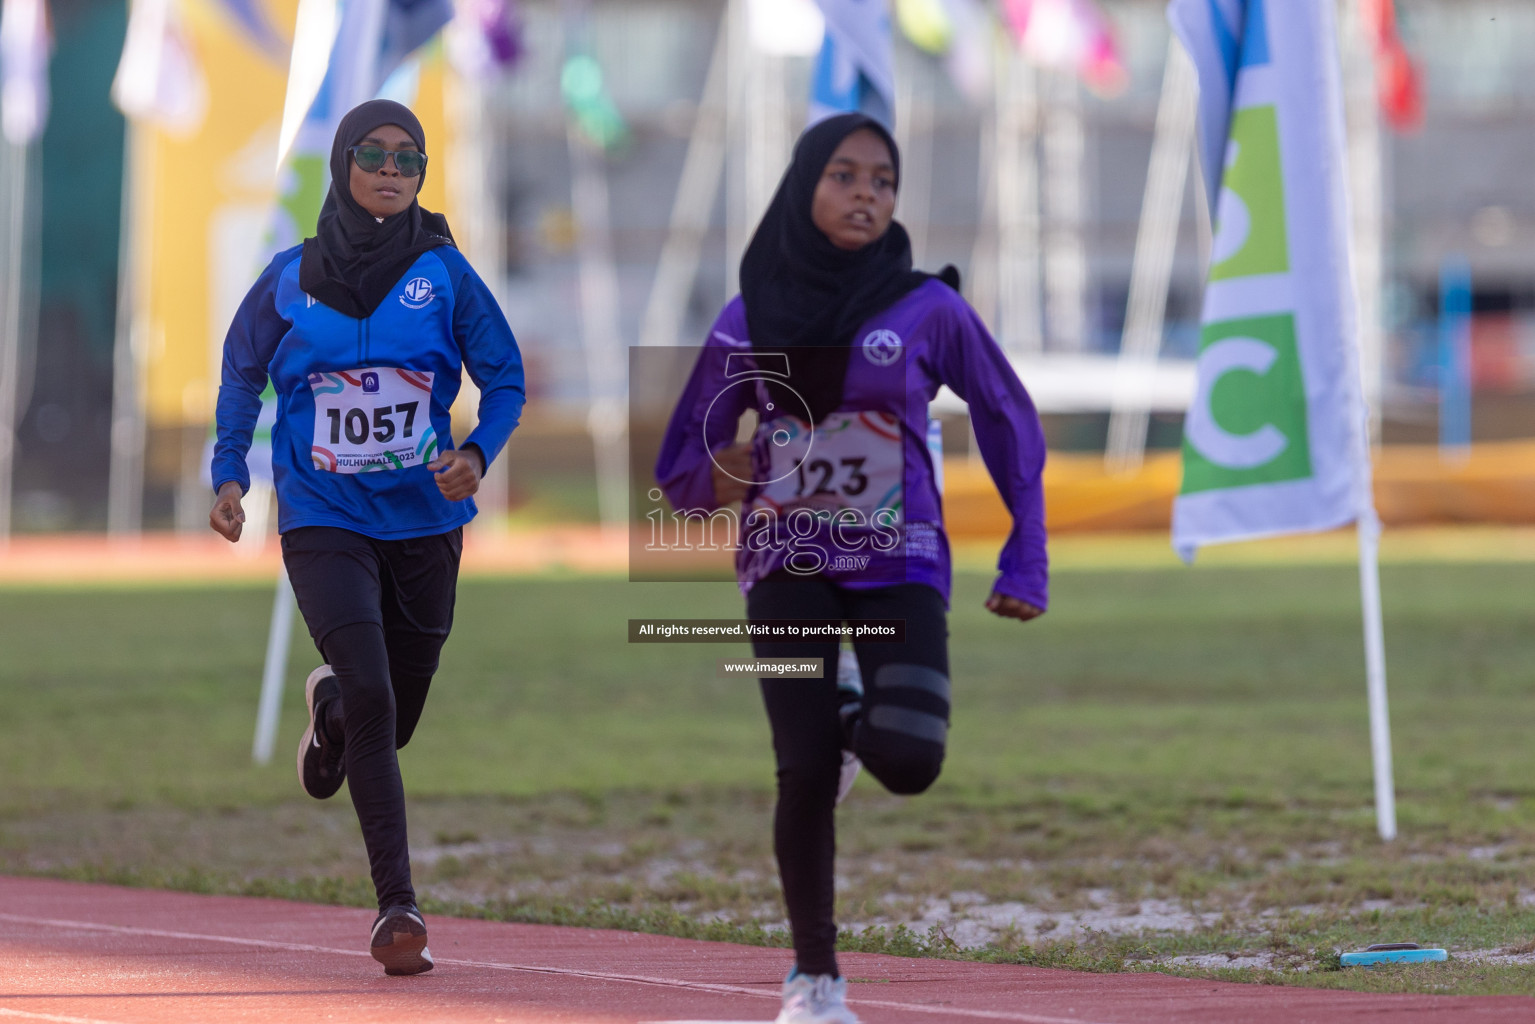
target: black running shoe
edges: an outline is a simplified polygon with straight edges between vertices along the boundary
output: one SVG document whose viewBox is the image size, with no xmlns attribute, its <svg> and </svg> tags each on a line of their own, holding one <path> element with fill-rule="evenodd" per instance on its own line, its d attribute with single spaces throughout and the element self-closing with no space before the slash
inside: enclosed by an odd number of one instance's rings
<svg viewBox="0 0 1535 1024">
<path fill-rule="evenodd" d="M 384 965 L 386 974 L 391 976 L 414 975 L 429 971 L 435 966 L 427 946 L 427 933 L 422 916 L 414 905 L 397 905 L 380 912 L 372 931 L 370 952 L 373 958 Z"/>
<path fill-rule="evenodd" d="M 329 665 L 322 665 L 309 675 L 305 686 L 309 723 L 302 736 L 297 755 L 297 769 L 302 788 L 309 795 L 317 799 L 326 799 L 337 792 L 345 778 L 344 752 L 340 745 L 326 740 L 322 717 L 328 710 L 329 702 L 340 698 L 340 687 Z"/>
</svg>

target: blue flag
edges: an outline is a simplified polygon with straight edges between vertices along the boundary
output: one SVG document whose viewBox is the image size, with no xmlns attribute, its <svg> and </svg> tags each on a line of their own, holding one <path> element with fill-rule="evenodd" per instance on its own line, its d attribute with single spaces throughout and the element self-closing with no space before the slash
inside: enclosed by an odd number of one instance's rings
<svg viewBox="0 0 1535 1024">
<path fill-rule="evenodd" d="M 1267 34 L 1262 3 L 1256 4 L 1256 16 L 1249 19 L 1247 0 L 1175 0 L 1168 7 L 1168 19 L 1194 63 L 1199 84 L 1198 151 L 1213 222 L 1224 169 L 1232 102 L 1244 44 L 1249 47 L 1251 60 L 1266 62 Z M 1250 20 L 1252 31 L 1250 41 L 1246 30 Z"/>
<path fill-rule="evenodd" d="M 893 130 L 894 124 L 894 84 L 891 18 L 887 0 L 817 0 L 825 19 L 825 36 L 814 74 L 809 119 L 811 124 L 835 114 L 850 111 L 862 111 Z"/>
<path fill-rule="evenodd" d="M 328 158 L 333 135 L 342 116 L 355 105 L 378 96 L 385 83 L 411 53 L 431 39 L 453 16 L 450 0 L 300 0 L 279 149 L 279 210 L 274 227 L 271 251 L 280 251 L 311 233 L 328 185 Z"/>
</svg>

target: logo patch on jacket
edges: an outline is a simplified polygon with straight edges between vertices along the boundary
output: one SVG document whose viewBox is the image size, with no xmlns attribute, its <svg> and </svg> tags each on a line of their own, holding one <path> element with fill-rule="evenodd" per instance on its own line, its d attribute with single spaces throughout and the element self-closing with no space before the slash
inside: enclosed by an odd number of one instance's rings
<svg viewBox="0 0 1535 1024">
<path fill-rule="evenodd" d="M 401 303 L 410 309 L 419 309 L 425 307 L 433 298 L 433 288 L 430 280 L 424 277 L 416 277 L 407 282 L 400 297 Z"/>
<path fill-rule="evenodd" d="M 862 342 L 863 355 L 872 363 L 878 366 L 889 366 L 900 357 L 903 344 L 902 339 L 892 331 L 885 329 L 872 331 Z"/>
</svg>

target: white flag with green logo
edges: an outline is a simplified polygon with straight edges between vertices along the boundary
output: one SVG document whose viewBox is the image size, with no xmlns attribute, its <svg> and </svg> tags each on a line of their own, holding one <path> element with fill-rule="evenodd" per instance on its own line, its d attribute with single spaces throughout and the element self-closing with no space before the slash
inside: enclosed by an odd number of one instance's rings
<svg viewBox="0 0 1535 1024">
<path fill-rule="evenodd" d="M 1200 89 L 1200 151 L 1216 227 L 1204 303 L 1196 391 L 1185 422 L 1183 483 L 1173 512 L 1173 545 L 1186 562 L 1205 544 L 1335 528 L 1360 518 L 1373 519 L 1365 409 L 1361 394 L 1354 291 L 1349 254 L 1347 175 L 1334 0 L 1171 0 L 1168 17 L 1198 69 Z"/>
</svg>

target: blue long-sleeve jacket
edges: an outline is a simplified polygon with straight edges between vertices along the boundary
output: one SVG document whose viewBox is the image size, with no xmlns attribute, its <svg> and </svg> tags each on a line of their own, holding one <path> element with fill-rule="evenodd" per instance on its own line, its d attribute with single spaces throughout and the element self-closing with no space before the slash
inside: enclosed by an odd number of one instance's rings
<svg viewBox="0 0 1535 1024">
<path fill-rule="evenodd" d="M 314 300 L 298 286 L 301 246 L 278 253 L 243 300 L 226 337 L 216 415 L 218 434 L 211 467 L 214 489 L 231 480 L 248 489 L 246 458 L 268 379 L 276 392 L 277 413 L 272 435 L 274 480 L 279 502 L 279 531 L 306 526 L 333 526 L 387 540 L 439 534 L 469 522 L 477 511 L 471 499 L 453 503 L 442 496 L 426 464 L 440 451 L 473 444 L 482 452 L 487 466 L 498 455 L 518 422 L 525 398 L 522 362 L 516 340 L 489 290 L 456 248 L 440 247 L 423 254 L 402 277 L 393 292 L 367 319 L 353 319 Z M 460 389 L 463 367 L 481 391 L 477 425 L 459 445 L 452 438 L 449 411 Z"/>
</svg>

